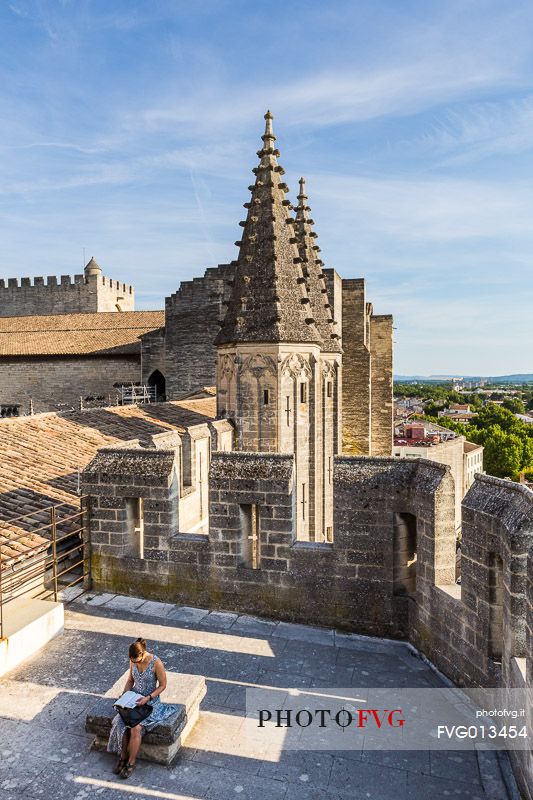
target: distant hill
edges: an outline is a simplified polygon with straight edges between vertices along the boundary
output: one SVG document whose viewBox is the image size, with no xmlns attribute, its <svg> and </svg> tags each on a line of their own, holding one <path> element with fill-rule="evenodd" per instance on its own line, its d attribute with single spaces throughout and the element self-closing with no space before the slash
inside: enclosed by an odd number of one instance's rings
<svg viewBox="0 0 533 800">
<path fill-rule="evenodd" d="M 491 383 L 499 383 L 503 384 L 514 383 L 533 383 L 533 373 L 524 373 L 520 374 L 514 374 L 499 376 L 474 376 L 455 374 L 432 375 L 428 376 L 418 375 L 394 375 L 395 382 L 404 383 L 417 382 L 426 383 L 450 381 L 454 378 L 461 377 L 466 381 L 474 381 L 485 380 Z"/>
</svg>

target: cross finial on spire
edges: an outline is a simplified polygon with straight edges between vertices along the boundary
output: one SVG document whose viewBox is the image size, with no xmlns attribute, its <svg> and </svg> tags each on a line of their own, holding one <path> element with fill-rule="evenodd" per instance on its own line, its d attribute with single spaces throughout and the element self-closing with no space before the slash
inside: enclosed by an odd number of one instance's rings
<svg viewBox="0 0 533 800">
<path fill-rule="evenodd" d="M 307 199 L 307 195 L 305 193 L 305 179 L 306 178 L 302 177 L 299 180 L 300 192 L 298 196 L 298 199 Z"/>
</svg>

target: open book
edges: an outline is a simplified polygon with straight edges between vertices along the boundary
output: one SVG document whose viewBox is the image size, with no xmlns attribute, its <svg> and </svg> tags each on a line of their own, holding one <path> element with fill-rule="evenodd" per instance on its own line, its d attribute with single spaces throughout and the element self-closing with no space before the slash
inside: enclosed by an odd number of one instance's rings
<svg viewBox="0 0 533 800">
<path fill-rule="evenodd" d="M 143 695 L 136 692 L 131 691 L 127 691 L 114 703 L 114 707 L 129 708 L 136 708 L 137 700 L 142 699 Z"/>
</svg>

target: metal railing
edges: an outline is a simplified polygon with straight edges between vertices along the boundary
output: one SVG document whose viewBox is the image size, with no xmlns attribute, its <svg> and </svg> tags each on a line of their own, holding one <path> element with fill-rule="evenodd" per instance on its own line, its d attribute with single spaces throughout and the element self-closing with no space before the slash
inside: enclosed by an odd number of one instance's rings
<svg viewBox="0 0 533 800">
<path fill-rule="evenodd" d="M 38 599 L 59 599 L 60 593 L 82 582 L 87 588 L 90 584 L 90 558 L 87 532 L 88 514 L 88 498 L 81 498 L 80 509 L 73 508 L 71 503 L 61 503 L 7 520 L 0 520 L 0 540 L 5 539 L 3 546 L 17 551 L 17 545 L 22 547 L 20 554 L 6 557 L 0 552 L 0 641 L 5 635 L 4 608 L 12 601 L 23 596 L 28 596 Z"/>
</svg>

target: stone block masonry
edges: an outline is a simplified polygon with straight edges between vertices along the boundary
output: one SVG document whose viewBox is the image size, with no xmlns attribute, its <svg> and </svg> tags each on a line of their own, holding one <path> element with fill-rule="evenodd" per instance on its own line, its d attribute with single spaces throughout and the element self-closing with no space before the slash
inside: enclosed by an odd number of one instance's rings
<svg viewBox="0 0 533 800">
<path fill-rule="evenodd" d="M 81 357 L 63 356 L 0 358 L 0 404 L 21 404 L 20 413 L 27 413 L 32 399 L 34 412 L 64 409 L 66 406 L 75 408 L 79 407 L 80 398 L 103 396 L 106 403 L 114 404 L 117 393 L 114 383 L 119 382 L 127 383 L 141 380 L 138 355 L 122 356 L 107 355 L 100 357 L 85 356 Z"/>
<path fill-rule="evenodd" d="M 364 279 L 342 280 L 343 413 L 343 452 L 348 455 L 365 455 L 388 456 L 392 454 L 393 428 L 393 320 L 391 315 L 373 315 L 371 304 L 366 301 Z"/>
<path fill-rule="evenodd" d="M 342 336 L 343 358 L 343 425 L 342 436 L 343 452 L 348 455 L 370 454 L 371 442 L 371 369 L 369 315 L 365 298 L 365 281 L 362 279 L 342 280 Z"/>
<path fill-rule="evenodd" d="M 377 456 L 388 456 L 392 455 L 393 433 L 393 318 L 389 315 L 371 315 L 370 320 L 371 387 L 371 445 L 370 454 Z"/>
<path fill-rule="evenodd" d="M 226 310 L 227 302 L 230 295 L 234 269 L 234 263 L 207 269 L 203 277 L 182 282 L 178 291 L 166 299 L 165 310 L 165 373 L 167 392 L 167 397 L 174 398 L 203 386 L 214 386 L 216 376 L 216 349 L 213 344 Z M 143 351 L 143 360 L 147 362 L 142 372 L 151 370 L 150 356 Z"/>
<path fill-rule="evenodd" d="M 290 455 L 232 452 L 213 453 L 209 479 L 209 534 L 205 536 L 189 535 L 158 521 L 159 544 L 141 559 L 124 558 L 111 547 L 121 523 L 100 513 L 111 497 L 114 504 L 133 490 L 123 487 L 118 466 L 104 471 L 93 462 L 84 474 L 85 492 L 98 497 L 95 505 L 91 500 L 93 535 L 93 578 L 98 589 L 138 594 L 155 599 L 238 610 L 293 621 L 328 625 L 369 634 L 408 637 L 408 597 L 394 594 L 393 579 L 394 513 L 408 512 L 416 515 L 421 538 L 438 524 L 439 542 L 439 566 L 432 571 L 453 580 L 455 553 L 453 514 L 453 482 L 446 467 L 422 460 L 410 461 L 336 458 L 334 470 L 334 543 L 307 542 L 296 539 L 295 511 L 294 458 Z M 178 497 L 166 493 L 172 482 L 167 477 L 157 489 L 137 475 L 134 492 L 152 504 L 156 490 L 158 503 L 165 502 L 169 514 Z M 254 533 L 250 521 L 256 519 L 256 566 L 249 555 Z M 397 492 L 390 497 L 390 485 L 397 487 Z"/>
<path fill-rule="evenodd" d="M 134 311 L 134 290 L 132 286 L 104 276 L 99 273 L 91 275 L 78 274 L 73 276 L 63 275 L 59 280 L 56 276 L 25 278 L 0 279 L 0 316 L 4 317 L 96 312 L 101 311 Z"/>
</svg>

